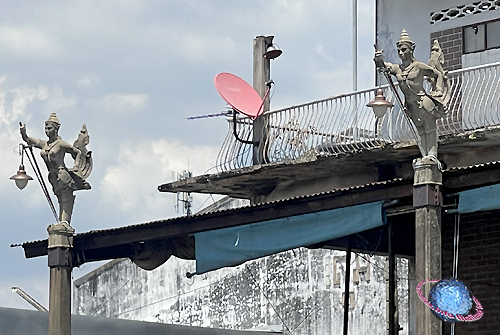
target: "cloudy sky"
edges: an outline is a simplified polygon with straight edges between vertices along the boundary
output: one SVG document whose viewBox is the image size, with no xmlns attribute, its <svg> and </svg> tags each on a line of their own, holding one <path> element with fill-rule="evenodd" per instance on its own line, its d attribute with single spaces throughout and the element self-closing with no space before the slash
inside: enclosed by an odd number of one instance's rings
<svg viewBox="0 0 500 335">
<path fill-rule="evenodd" d="M 4 2 L 0 16 L 0 203 L 2 233 L 0 237 L 0 307 L 31 308 L 28 304 L 10 290 L 12 286 L 19 286 L 48 307 L 48 270 L 46 258 L 25 260 L 22 248 L 11 248 L 10 244 L 45 239 L 47 227 L 54 219 L 38 184 L 33 181 L 21 192 L 9 178 L 16 173 L 20 160 L 17 148 L 20 141 L 18 122 L 26 123 L 29 136 L 45 139 L 44 122 L 54 110 L 62 124 L 59 135 L 72 144 L 84 122 L 90 134 L 89 149 L 93 151 L 94 169 L 88 180 L 93 190 L 77 192 L 72 224 L 78 233 L 145 222 L 177 216 L 172 195 L 157 192 L 158 185 L 172 180 L 172 173 L 189 168 L 196 175 L 213 172 L 217 153 L 228 129 L 225 118 L 186 120 L 189 116 L 219 113 L 227 107 L 212 85 L 215 75 L 221 72 L 233 73 L 252 83 L 252 39 L 259 35 L 272 35 L 284 54 L 271 63 L 271 75 L 276 84 L 271 106 L 276 109 L 352 91 L 352 3 L 345 0 L 257 0 L 247 1 L 197 0 L 141 1 L 137 0 L 103 1 L 17 1 Z M 374 0 L 358 0 L 358 89 L 373 88 Z M 206 195 L 195 195 L 193 208 L 197 210 L 211 202 Z M 74 270 L 73 277 L 78 279 L 96 266 L 90 264 Z M 28 174 L 34 176 L 33 170 L 25 163 Z M 37 152 L 38 163 L 43 164 Z"/>
</svg>

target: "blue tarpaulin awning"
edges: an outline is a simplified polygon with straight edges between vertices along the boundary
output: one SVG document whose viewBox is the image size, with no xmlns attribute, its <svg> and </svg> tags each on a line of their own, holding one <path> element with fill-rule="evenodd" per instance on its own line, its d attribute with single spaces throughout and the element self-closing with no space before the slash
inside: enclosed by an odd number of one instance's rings
<svg viewBox="0 0 500 335">
<path fill-rule="evenodd" d="M 384 225 L 383 202 L 374 202 L 365 204 L 312 213 L 265 221 L 234 227 L 195 233 L 196 269 L 197 274 L 203 273 L 224 267 L 238 265 L 246 261 L 302 246 L 308 246 L 364 231 Z"/>
<path fill-rule="evenodd" d="M 465 191 L 459 192 L 459 198 L 458 213 L 469 213 L 473 212 L 500 209 L 500 184 L 494 184 L 496 185 L 487 186 L 473 189 Z"/>
</svg>

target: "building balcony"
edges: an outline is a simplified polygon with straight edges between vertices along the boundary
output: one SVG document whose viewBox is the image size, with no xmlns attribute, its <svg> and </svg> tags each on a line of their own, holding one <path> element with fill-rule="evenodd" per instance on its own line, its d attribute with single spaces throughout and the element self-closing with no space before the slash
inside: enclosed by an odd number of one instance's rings
<svg viewBox="0 0 500 335">
<path fill-rule="evenodd" d="M 294 161 L 313 156 L 334 156 L 354 153 L 388 146 L 415 145 L 415 139 L 404 114 L 391 91 L 385 86 L 386 99 L 394 103 L 394 107 L 378 120 L 366 104 L 374 99 L 376 88 L 338 96 L 268 112 L 263 115 L 265 125 L 262 131 L 263 141 L 258 145 L 263 157 L 261 164 L 269 164 Z M 448 136 L 460 137 L 472 131 L 500 125 L 500 62 L 476 67 L 448 72 L 452 87 L 452 96 L 448 108 L 449 116 L 438 121 L 438 133 L 441 138 Z M 217 170 L 221 172 L 244 168 L 253 165 L 253 145 L 239 142 L 233 134 L 233 120 L 230 118 L 228 133 L 217 157 Z M 236 130 L 239 138 L 245 140 L 253 140 L 253 121 L 247 117 L 239 117 L 236 122 Z"/>
<path fill-rule="evenodd" d="M 228 119 L 229 130 L 218 155 L 216 165 L 217 173 L 189 178 L 181 181 L 160 185 L 160 192 L 187 192 L 221 194 L 233 197 L 250 199 L 254 203 L 288 198 L 292 192 L 294 196 L 310 194 L 397 178 L 409 179 L 413 177 L 412 160 L 420 156 L 413 133 L 400 107 L 388 87 L 384 87 L 386 99 L 394 103 L 394 107 L 378 120 L 366 104 L 374 99 L 376 89 L 355 92 L 269 112 L 262 115 L 265 121 L 261 136 L 265 138 L 257 146 L 239 141 L 234 135 L 233 119 Z M 460 167 L 500 160 L 497 148 L 500 144 L 500 62 L 448 72 L 452 88 L 452 96 L 448 106 L 448 117 L 438 120 L 439 146 L 439 158 L 447 167 Z M 236 120 L 236 131 L 239 138 L 250 142 L 253 137 L 253 123 L 251 119 L 239 116 Z M 263 160 L 254 165 L 254 151 L 259 151 Z"/>
</svg>

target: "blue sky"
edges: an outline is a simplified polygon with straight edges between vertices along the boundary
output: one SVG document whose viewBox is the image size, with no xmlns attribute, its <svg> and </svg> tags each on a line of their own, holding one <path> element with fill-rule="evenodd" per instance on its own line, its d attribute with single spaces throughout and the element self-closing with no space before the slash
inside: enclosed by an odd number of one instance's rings
<svg viewBox="0 0 500 335">
<path fill-rule="evenodd" d="M 212 85 L 215 75 L 221 72 L 230 72 L 252 83 L 252 39 L 259 35 L 272 35 L 284 54 L 271 62 L 271 77 L 276 82 L 270 108 L 276 109 L 352 91 L 352 2 L 343 0 L 205 1 L 138 1 L 134 0 L 106 1 L 19 1 L 3 3 L 0 19 L 0 203 L 2 230 L 0 237 L 0 306 L 26 308 L 31 307 L 11 291 L 11 286 L 19 286 L 48 307 L 48 271 L 46 258 L 25 260 L 22 248 L 10 248 L 10 244 L 45 239 L 47 226 L 55 221 L 38 184 L 32 181 L 25 190 L 19 191 L 9 177 L 16 173 L 20 160 L 16 150 L 20 140 L 18 121 L 26 122 L 28 135 L 45 139 L 43 123 L 54 110 L 62 124 L 59 135 L 72 144 L 84 122 L 90 134 L 89 149 L 93 151 L 94 169 L 88 180 L 93 190 L 77 192 L 72 224 L 78 233 L 145 222 L 177 216 L 172 195 L 157 192 L 158 185 L 172 180 L 172 172 L 179 172 L 189 167 L 195 175 L 211 172 L 228 127 L 224 118 L 185 120 L 190 116 L 219 113 L 227 107 Z M 373 87 L 374 0 L 358 0 L 358 90 Z M 73 278 L 81 277 L 96 266 L 89 264 L 73 271 Z M 207 195 L 195 195 L 193 207 L 197 211 L 207 199 Z M 35 176 L 26 162 L 27 173 Z M 37 152 L 38 163 L 43 165 Z"/>
</svg>

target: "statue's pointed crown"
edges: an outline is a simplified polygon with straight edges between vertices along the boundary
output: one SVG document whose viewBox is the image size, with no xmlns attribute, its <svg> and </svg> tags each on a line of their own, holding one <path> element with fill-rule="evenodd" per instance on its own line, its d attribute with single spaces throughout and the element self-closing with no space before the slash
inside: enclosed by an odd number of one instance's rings
<svg viewBox="0 0 500 335">
<path fill-rule="evenodd" d="M 409 45 L 414 46 L 415 44 L 411 39 L 408 34 L 406 30 L 407 29 L 403 29 L 399 41 L 395 44 L 399 45 L 405 43 Z"/>
<path fill-rule="evenodd" d="M 60 125 L 60 121 L 58 119 L 55 112 L 52 112 L 50 116 L 46 122 L 52 122 L 57 124 Z"/>
</svg>

